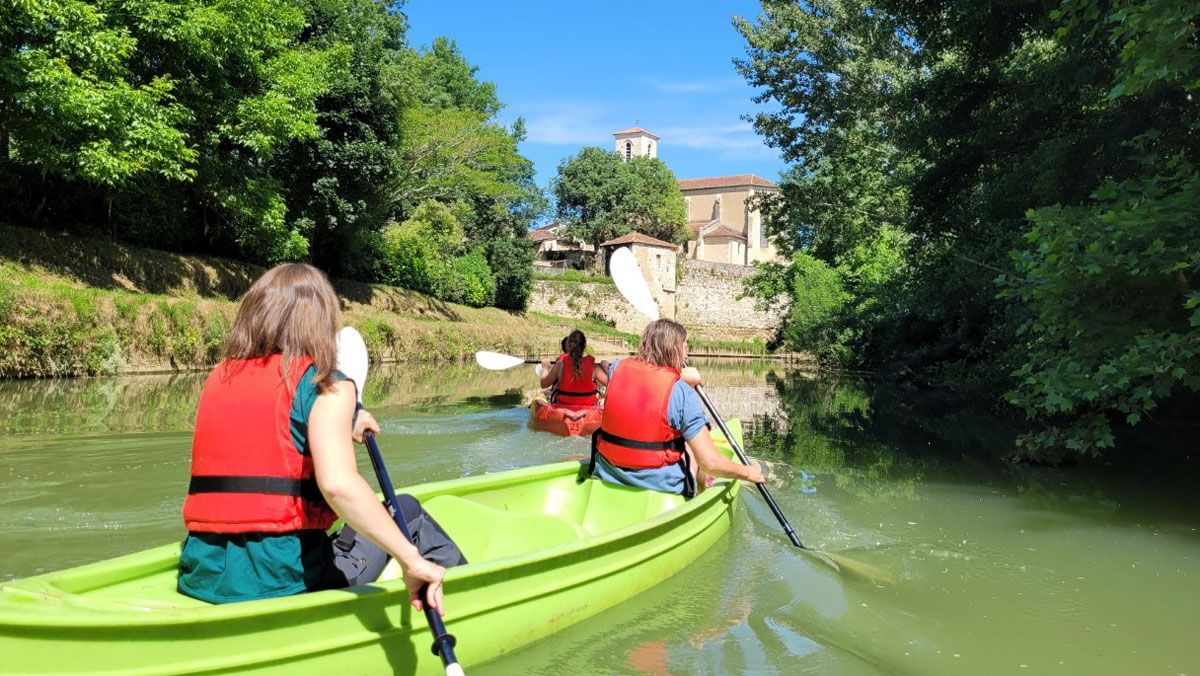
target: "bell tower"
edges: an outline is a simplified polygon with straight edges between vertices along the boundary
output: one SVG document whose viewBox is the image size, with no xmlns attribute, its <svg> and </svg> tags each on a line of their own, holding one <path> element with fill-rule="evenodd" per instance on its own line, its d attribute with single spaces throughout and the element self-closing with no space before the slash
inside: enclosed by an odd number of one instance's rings
<svg viewBox="0 0 1200 676">
<path fill-rule="evenodd" d="M 624 162 L 635 157 L 644 157 L 657 158 L 657 154 L 659 137 L 641 127 L 634 127 L 613 133 L 614 141 L 614 149 Z"/>
</svg>

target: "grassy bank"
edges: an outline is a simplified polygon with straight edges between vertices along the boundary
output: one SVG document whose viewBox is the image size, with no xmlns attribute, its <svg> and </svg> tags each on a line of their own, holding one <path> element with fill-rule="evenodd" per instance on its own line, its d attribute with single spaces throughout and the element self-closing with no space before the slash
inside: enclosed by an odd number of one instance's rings
<svg viewBox="0 0 1200 676">
<path fill-rule="evenodd" d="M 215 258 L 182 255 L 115 244 L 107 239 L 63 236 L 11 226 L 0 226 L 0 378 L 57 377 L 198 369 L 214 364 L 234 314 L 237 300 L 263 268 Z M 480 309 L 446 303 L 409 290 L 334 280 L 348 322 L 361 330 L 374 359 L 389 361 L 449 361 L 469 358 L 477 349 L 491 349 L 526 355 L 556 353 L 558 341 L 574 322 L 547 316 L 520 316 L 493 308 Z"/>
</svg>

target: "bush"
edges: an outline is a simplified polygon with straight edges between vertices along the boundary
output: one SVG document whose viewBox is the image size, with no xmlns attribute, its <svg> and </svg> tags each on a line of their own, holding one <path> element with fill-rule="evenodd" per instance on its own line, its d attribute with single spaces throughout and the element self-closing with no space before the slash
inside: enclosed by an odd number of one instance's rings
<svg viewBox="0 0 1200 676">
<path fill-rule="evenodd" d="M 476 247 L 467 254 L 455 259 L 453 267 L 454 275 L 462 286 L 463 290 L 462 298 L 458 302 L 477 307 L 482 307 L 490 305 L 495 301 L 497 288 L 496 280 L 489 267 L 482 247 Z"/>
<path fill-rule="evenodd" d="M 384 279 L 389 283 L 427 293 L 441 300 L 481 307 L 496 303 L 498 282 L 489 265 L 485 250 L 481 245 L 462 253 L 463 237 L 460 225 L 461 205 L 448 206 L 437 202 L 429 201 L 420 206 L 411 218 L 399 224 L 391 224 L 384 229 L 380 244 L 380 260 Z"/>
</svg>

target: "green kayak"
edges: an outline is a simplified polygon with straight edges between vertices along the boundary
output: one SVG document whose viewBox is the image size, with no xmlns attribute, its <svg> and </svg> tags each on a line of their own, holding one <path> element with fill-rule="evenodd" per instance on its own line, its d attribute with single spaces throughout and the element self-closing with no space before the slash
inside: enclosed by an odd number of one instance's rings
<svg viewBox="0 0 1200 676">
<path fill-rule="evenodd" d="M 441 673 L 441 662 L 430 652 L 430 636 L 422 614 L 411 609 L 402 582 L 396 579 L 353 588 L 226 605 L 210 605 L 177 593 L 178 543 L 126 556 L 0 585 L 0 674 L 94 673 L 137 674 L 224 673 Z M 578 483 L 579 463 L 565 462 L 407 488 L 450 533 L 472 563 L 451 569 L 446 576 L 446 624 L 458 639 L 457 656 L 466 669 L 509 652 L 590 617 L 644 591 L 693 562 L 729 528 L 738 489 L 737 481 L 720 481 L 694 499 L 615 486 L 592 480 Z M 721 451 L 733 455 L 719 433 L 713 433 Z M 731 433 L 740 436 L 740 426 L 732 420 Z"/>
</svg>

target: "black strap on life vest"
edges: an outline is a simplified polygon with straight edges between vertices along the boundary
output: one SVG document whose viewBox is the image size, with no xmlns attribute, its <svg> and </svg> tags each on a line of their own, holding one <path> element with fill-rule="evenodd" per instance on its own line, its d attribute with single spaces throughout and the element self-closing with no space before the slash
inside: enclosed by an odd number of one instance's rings
<svg viewBox="0 0 1200 676">
<path fill-rule="evenodd" d="M 299 497 L 312 502 L 321 502 L 324 498 L 315 479 L 300 479 L 280 477 L 242 476 L 210 475 L 206 476 L 192 476 L 189 485 L 188 493 L 241 493 L 283 495 Z"/>
<path fill-rule="evenodd" d="M 594 388 L 588 391 L 571 391 L 562 389 L 556 387 L 556 394 L 562 395 L 577 396 L 583 397 L 584 396 L 590 396 L 598 394 L 598 390 Z"/>
<path fill-rule="evenodd" d="M 679 436 L 671 440 L 662 442 L 636 440 L 623 437 L 607 432 L 601 428 L 597 430 L 596 435 L 613 444 L 636 450 L 657 451 L 672 451 L 683 452 L 685 445 L 683 437 Z"/>
<path fill-rule="evenodd" d="M 657 447 L 644 450 L 669 450 L 673 448 L 678 448 L 682 454 L 680 459 L 676 464 L 680 466 L 683 472 L 684 480 L 684 490 L 682 494 L 685 499 L 692 499 L 696 494 L 696 482 L 690 467 L 689 454 L 686 452 L 682 436 L 670 442 L 642 442 L 628 439 L 607 433 L 602 430 L 598 430 L 591 436 L 591 454 L 586 471 L 578 477 L 577 482 L 580 483 L 594 476 L 600 435 L 603 434 L 606 440 L 624 445 L 631 448 L 639 448 L 635 444 L 666 444 L 665 448 Z"/>
</svg>

